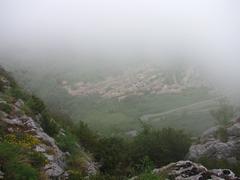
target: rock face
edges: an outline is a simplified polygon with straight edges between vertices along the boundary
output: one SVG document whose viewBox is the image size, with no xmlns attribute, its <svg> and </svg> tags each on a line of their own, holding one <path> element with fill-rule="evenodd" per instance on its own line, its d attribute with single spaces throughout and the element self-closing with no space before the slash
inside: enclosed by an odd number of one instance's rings
<svg viewBox="0 0 240 180">
<path fill-rule="evenodd" d="M 0 102 L 2 105 L 0 111 L 0 126 L 5 127 L 8 135 L 14 135 L 14 133 L 20 132 L 31 137 L 34 137 L 37 143 L 32 147 L 34 151 L 38 152 L 43 153 L 47 160 L 46 164 L 44 168 L 44 174 L 50 179 L 66 179 L 67 175 L 64 170 L 65 166 L 65 162 L 64 160 L 65 156 L 63 152 L 57 146 L 54 139 L 45 133 L 39 124 L 38 125 L 37 119 L 26 115 L 21 109 L 24 108 L 25 104 L 23 100 L 19 99 L 14 102 L 7 102 L 0 98 Z M 11 88 L 11 82 L 3 75 L 8 75 L 0 66 L 0 81 L 2 90 Z M 4 173 L 0 171 L 0 179 L 4 179 Z"/>
<path fill-rule="evenodd" d="M 191 146 L 189 152 L 188 159 L 194 160 L 198 160 L 203 157 L 208 158 L 222 159 L 227 160 L 231 163 L 235 163 L 236 162 L 239 155 L 240 149 L 240 118 L 231 122 L 230 124 L 224 131 L 225 140 L 224 141 L 219 138 L 218 137 L 218 133 L 219 127 L 215 127 L 208 130 L 201 136 L 198 144 L 195 144 Z"/>
<path fill-rule="evenodd" d="M 194 163 L 190 161 L 178 161 L 180 162 L 172 163 L 159 169 L 155 169 L 152 173 L 159 175 L 163 174 L 167 176 L 167 179 L 182 180 L 208 180 L 206 179 L 220 180 L 224 179 L 229 180 L 239 180 L 240 178 L 236 177 L 234 173 L 230 170 L 226 169 L 219 169 L 209 170 L 203 166 L 199 164 Z"/>
<path fill-rule="evenodd" d="M 71 170 L 69 167 L 66 167 L 66 157 L 72 155 L 68 152 L 62 152 L 53 138 L 46 134 L 40 125 L 41 120 L 44 118 L 39 111 L 34 112 L 33 107 L 28 104 L 28 100 L 32 97 L 23 91 L 24 97 L 21 93 L 19 94 L 18 90 L 21 91 L 12 77 L 0 66 L 0 134 L 0 143 L 5 141 L 10 144 L 14 144 L 20 147 L 25 150 L 21 153 L 23 154 L 26 153 L 26 155 L 36 152 L 38 152 L 33 155 L 39 155 L 42 159 L 38 161 L 41 162 L 41 167 L 38 167 L 37 171 L 47 179 L 56 179 L 62 180 L 70 178 L 70 174 Z M 81 160 L 82 166 L 80 170 L 89 175 L 93 175 L 97 174 L 98 168 L 98 164 L 93 161 L 91 156 L 82 149 L 80 145 L 76 142 L 76 148 L 80 151 L 82 158 Z M 4 163 L 0 162 L 0 179 L 4 179 L 4 176 L 7 176 L 7 172 L 2 172 Z M 58 135 L 66 136 L 66 131 L 63 129 L 59 129 Z M 7 93 L 9 89 L 9 92 L 15 92 L 17 89 L 17 93 Z M 30 165 L 31 161 L 26 163 Z M 67 168 L 70 171 L 66 171 Z M 57 124 L 60 126 L 62 124 Z"/>
<path fill-rule="evenodd" d="M 48 163 L 45 165 L 44 170 L 46 175 L 51 178 L 65 178 L 66 174 L 64 170 L 65 165 L 64 160 L 64 154 L 58 147 L 55 143 L 55 140 L 51 137 L 46 134 L 37 122 L 32 119 L 32 118 L 25 115 L 16 115 L 19 113 L 9 115 L 1 111 L 0 110 L 1 114 L 2 112 L 1 123 L 5 123 L 8 128 L 9 133 L 17 132 L 20 130 L 25 133 L 33 136 L 39 140 L 39 144 L 37 144 L 33 149 L 37 152 L 41 152 L 47 159 Z M 16 110 L 18 109 L 15 104 L 11 106 Z"/>
</svg>

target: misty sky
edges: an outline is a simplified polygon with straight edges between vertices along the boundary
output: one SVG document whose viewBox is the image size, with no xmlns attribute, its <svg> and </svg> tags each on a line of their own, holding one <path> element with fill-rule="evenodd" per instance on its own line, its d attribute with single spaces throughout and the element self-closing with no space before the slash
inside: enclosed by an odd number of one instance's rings
<svg viewBox="0 0 240 180">
<path fill-rule="evenodd" d="M 41 61 L 51 61 L 46 57 L 57 54 L 61 58 L 60 60 L 68 63 L 72 60 L 77 61 L 81 61 L 93 59 L 99 61 L 106 59 L 112 62 L 129 61 L 139 59 L 147 61 L 162 61 L 181 60 L 186 59 L 197 63 L 207 71 L 214 81 L 225 86 L 240 90 L 240 83 L 237 82 L 240 75 L 240 53 L 239 49 L 240 45 L 240 0 L 0 0 L 0 38 L 1 42 L 0 47 L 1 56 L 6 54 L 20 60 Z"/>
</svg>

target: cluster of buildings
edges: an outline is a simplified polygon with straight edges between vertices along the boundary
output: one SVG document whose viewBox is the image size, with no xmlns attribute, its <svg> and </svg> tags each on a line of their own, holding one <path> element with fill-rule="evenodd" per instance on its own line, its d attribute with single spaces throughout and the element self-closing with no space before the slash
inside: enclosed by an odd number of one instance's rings
<svg viewBox="0 0 240 180">
<path fill-rule="evenodd" d="M 63 87 L 67 90 L 70 95 L 75 96 L 84 96 L 96 94 L 102 97 L 111 98 L 118 98 L 119 101 L 133 95 L 141 96 L 147 93 L 153 94 L 174 93 L 178 93 L 190 86 L 196 86 L 196 84 L 192 83 L 194 71 L 193 70 L 189 70 L 185 72 L 183 78 L 179 81 L 175 73 L 170 74 L 170 76 L 168 72 L 167 75 L 159 70 L 159 68 L 152 66 L 148 65 L 144 65 L 133 69 L 126 70 L 123 74 L 113 77 L 109 77 L 102 81 L 96 83 L 86 82 L 79 82 L 73 85 L 69 85 L 66 81 L 62 81 Z"/>
</svg>

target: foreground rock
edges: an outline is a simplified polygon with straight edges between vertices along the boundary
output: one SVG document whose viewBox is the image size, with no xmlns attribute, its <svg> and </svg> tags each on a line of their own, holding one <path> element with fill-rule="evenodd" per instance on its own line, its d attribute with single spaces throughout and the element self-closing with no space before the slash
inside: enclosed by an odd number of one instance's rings
<svg viewBox="0 0 240 180">
<path fill-rule="evenodd" d="M 34 137 L 37 138 L 39 143 L 33 149 L 37 152 L 41 152 L 47 159 L 47 163 L 45 166 L 44 170 L 46 175 L 50 178 L 61 178 L 66 179 L 67 175 L 64 170 L 65 166 L 65 160 L 64 162 L 65 157 L 64 153 L 60 150 L 56 144 L 54 139 L 46 134 L 37 122 L 32 119 L 32 118 L 25 115 L 17 116 L 13 115 L 9 116 L 9 115 L 1 111 L 0 111 L 2 115 L 1 119 L 1 123 L 5 123 L 10 134 L 11 133 L 18 132 L 20 131 L 24 133 L 29 134 Z M 14 105 L 12 105 L 15 109 Z"/>
<path fill-rule="evenodd" d="M 205 180 L 209 179 L 218 180 L 240 180 L 231 170 L 227 169 L 217 169 L 209 170 L 203 166 L 199 164 L 194 163 L 190 161 L 178 161 L 180 162 L 172 163 L 159 169 L 154 169 L 153 173 L 158 175 L 162 175 L 166 176 L 166 179 L 183 180 Z"/>
<path fill-rule="evenodd" d="M 219 137 L 219 127 L 214 127 L 206 131 L 200 138 L 198 143 L 191 146 L 189 152 L 188 159 L 192 160 L 196 160 L 196 161 L 202 158 L 206 158 L 221 159 L 227 160 L 230 163 L 236 163 L 239 159 L 238 160 L 238 156 L 240 149 L 240 118 L 238 118 L 230 123 L 230 124 L 224 131 L 224 140 L 220 138 Z"/>
</svg>

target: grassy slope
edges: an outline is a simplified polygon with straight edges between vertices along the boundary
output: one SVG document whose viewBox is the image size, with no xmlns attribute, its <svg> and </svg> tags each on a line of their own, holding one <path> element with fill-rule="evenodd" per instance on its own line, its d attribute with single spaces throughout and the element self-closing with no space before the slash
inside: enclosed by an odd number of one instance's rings
<svg viewBox="0 0 240 180">
<path fill-rule="evenodd" d="M 139 128 L 139 119 L 142 115 L 150 113 L 156 113 L 163 112 L 183 106 L 191 104 L 212 98 L 207 94 L 207 89 L 192 89 L 177 95 L 167 94 L 157 96 L 153 95 L 148 95 L 140 97 L 132 97 L 119 103 L 117 100 L 109 100 L 97 98 L 88 98 L 88 103 L 85 105 L 81 98 L 75 100 L 78 102 L 78 106 L 74 107 L 75 103 L 72 104 L 73 106 L 72 112 L 75 119 L 81 119 L 86 122 L 88 122 L 91 127 L 105 134 L 110 134 L 114 132 L 118 133 L 119 132 L 133 130 Z M 213 120 L 208 111 L 204 108 L 212 108 L 203 106 L 201 107 L 196 107 L 196 109 L 191 109 L 188 111 L 182 111 L 168 115 L 161 120 L 162 116 L 159 120 L 150 121 L 149 123 L 158 128 L 167 127 L 173 127 L 182 128 L 186 129 L 195 134 L 200 133 L 213 124 Z M 81 107 L 86 110 L 82 113 L 76 110 Z M 202 126 L 196 127 L 196 123 L 198 123 Z M 205 109 L 202 113 L 201 109 Z"/>
</svg>

